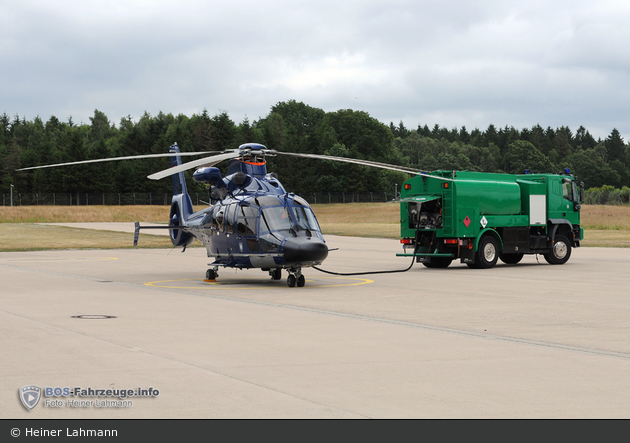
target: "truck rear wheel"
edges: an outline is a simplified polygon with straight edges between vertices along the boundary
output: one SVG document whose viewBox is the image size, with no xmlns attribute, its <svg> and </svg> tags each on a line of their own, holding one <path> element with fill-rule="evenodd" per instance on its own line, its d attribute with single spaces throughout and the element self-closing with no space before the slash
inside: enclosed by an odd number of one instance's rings
<svg viewBox="0 0 630 443">
<path fill-rule="evenodd" d="M 498 247 L 497 241 L 490 235 L 485 235 L 480 239 L 478 248 L 475 259 L 475 267 L 481 269 L 494 267 L 496 264 L 499 256 Z"/>
<path fill-rule="evenodd" d="M 571 255 L 571 245 L 568 239 L 565 236 L 557 235 L 553 244 L 551 252 L 543 255 L 545 259 L 548 263 L 553 265 L 566 263 L 569 259 Z"/>
<path fill-rule="evenodd" d="M 500 253 L 499 256 L 500 260 L 507 264 L 515 264 L 519 263 L 522 259 L 524 255 L 523 253 Z"/>
</svg>

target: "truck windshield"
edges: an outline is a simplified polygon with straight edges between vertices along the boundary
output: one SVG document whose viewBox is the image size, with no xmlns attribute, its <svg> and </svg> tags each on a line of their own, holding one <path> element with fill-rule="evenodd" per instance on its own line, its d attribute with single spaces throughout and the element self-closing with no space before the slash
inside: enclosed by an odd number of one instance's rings
<svg viewBox="0 0 630 443">
<path fill-rule="evenodd" d="M 573 199 L 575 203 L 579 203 L 582 201 L 580 193 L 578 190 L 578 186 L 576 181 L 573 181 L 572 183 Z"/>
</svg>

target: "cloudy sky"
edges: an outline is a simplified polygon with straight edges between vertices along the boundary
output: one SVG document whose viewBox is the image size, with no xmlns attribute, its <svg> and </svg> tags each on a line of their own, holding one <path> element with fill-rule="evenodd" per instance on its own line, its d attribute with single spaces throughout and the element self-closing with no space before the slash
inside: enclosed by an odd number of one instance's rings
<svg viewBox="0 0 630 443">
<path fill-rule="evenodd" d="M 207 109 L 211 116 L 225 110 L 237 124 L 247 117 L 251 122 L 267 115 L 274 104 L 292 99 L 329 111 L 347 108 L 364 111 L 385 123 L 402 121 L 410 129 L 424 124 L 485 129 L 491 123 L 499 127 L 568 126 L 574 131 L 582 124 L 596 137 L 606 138 L 614 127 L 630 142 L 630 0 L 581 1 L 429 0 L 298 1 L 286 0 L 161 1 L 113 0 L 3 0 L 0 5 L 0 111 L 29 119 L 55 117 L 88 123 L 95 109 L 103 110 L 113 124 L 129 114 L 136 122 L 145 111 L 192 115 Z"/>
</svg>

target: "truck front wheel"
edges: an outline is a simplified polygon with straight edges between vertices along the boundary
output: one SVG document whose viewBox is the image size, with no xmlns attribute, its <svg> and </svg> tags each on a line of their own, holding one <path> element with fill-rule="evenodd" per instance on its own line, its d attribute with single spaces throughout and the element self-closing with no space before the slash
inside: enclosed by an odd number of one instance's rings
<svg viewBox="0 0 630 443">
<path fill-rule="evenodd" d="M 491 268 L 495 266 L 497 262 L 499 256 L 498 247 L 498 243 L 492 236 L 488 235 L 484 235 L 479 242 L 478 248 L 475 259 L 475 267 L 483 269 L 484 268 Z"/>
<path fill-rule="evenodd" d="M 569 259 L 571 255 L 571 245 L 568 239 L 564 236 L 558 235 L 555 239 L 550 253 L 544 254 L 544 258 L 548 263 L 553 265 L 566 263 Z"/>
</svg>

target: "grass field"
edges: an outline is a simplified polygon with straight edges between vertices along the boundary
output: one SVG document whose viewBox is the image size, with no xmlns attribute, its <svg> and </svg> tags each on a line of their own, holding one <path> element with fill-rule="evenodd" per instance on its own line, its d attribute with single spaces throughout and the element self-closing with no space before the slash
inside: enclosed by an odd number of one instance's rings
<svg viewBox="0 0 630 443">
<path fill-rule="evenodd" d="M 0 207 L 0 251 L 12 251 L 46 249 L 117 248 L 132 247 L 133 238 L 131 234 L 43 225 L 41 223 L 106 222 L 166 222 L 169 208 L 165 206 L 24 206 L 20 207 Z M 367 237 L 399 238 L 400 206 L 395 203 L 350 203 L 346 204 L 312 205 L 324 234 Z M 630 206 L 619 206 L 588 205 L 582 208 L 582 225 L 586 231 L 582 246 L 630 247 Z M 140 247 L 149 248 L 172 247 L 168 237 L 141 234 Z M 200 205 L 195 210 L 204 208 Z"/>
</svg>

